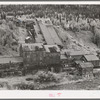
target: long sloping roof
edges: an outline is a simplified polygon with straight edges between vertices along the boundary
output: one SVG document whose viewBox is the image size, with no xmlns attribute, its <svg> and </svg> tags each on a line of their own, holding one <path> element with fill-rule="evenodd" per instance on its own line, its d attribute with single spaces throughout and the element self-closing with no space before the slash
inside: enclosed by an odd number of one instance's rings
<svg viewBox="0 0 100 100">
<path fill-rule="evenodd" d="M 44 37 L 47 44 L 50 45 L 54 45 L 55 44 L 63 46 L 62 42 L 58 36 L 58 35 L 55 30 L 52 24 L 51 24 L 50 24 L 52 22 L 50 20 L 51 19 L 48 20 L 50 23 L 47 23 L 45 23 L 46 19 L 42 19 L 38 21 L 40 28 Z"/>
<path fill-rule="evenodd" d="M 49 32 L 49 33 L 53 39 L 55 43 L 55 44 L 63 46 L 63 45 L 55 30 L 53 27 L 54 26 L 47 26 L 47 28 Z"/>
<path fill-rule="evenodd" d="M 41 23 L 39 23 L 40 27 L 41 30 L 47 44 L 50 45 L 54 45 L 55 43 L 53 40 L 53 39 L 48 31 L 47 27 L 43 24 Z"/>
</svg>

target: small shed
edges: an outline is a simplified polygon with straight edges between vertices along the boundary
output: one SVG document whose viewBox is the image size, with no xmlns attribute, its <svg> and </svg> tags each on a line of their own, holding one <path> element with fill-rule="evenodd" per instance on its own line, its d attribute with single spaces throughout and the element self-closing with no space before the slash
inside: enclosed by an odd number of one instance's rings
<svg viewBox="0 0 100 100">
<path fill-rule="evenodd" d="M 100 58 L 99 60 L 98 56 L 92 54 L 90 55 L 86 55 L 82 56 L 81 60 L 85 62 L 90 62 L 94 65 L 95 69 L 96 67 L 100 67 Z"/>
<path fill-rule="evenodd" d="M 78 71 L 78 75 L 82 77 L 83 78 L 93 78 L 93 67 L 94 67 L 92 63 L 90 62 L 83 62 L 79 61 L 77 62 L 76 60 L 76 67 Z"/>
</svg>

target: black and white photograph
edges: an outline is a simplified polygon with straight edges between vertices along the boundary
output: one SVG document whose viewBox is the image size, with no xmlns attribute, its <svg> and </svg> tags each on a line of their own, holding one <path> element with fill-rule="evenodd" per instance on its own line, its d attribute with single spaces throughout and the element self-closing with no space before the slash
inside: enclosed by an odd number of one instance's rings
<svg viewBox="0 0 100 100">
<path fill-rule="evenodd" d="M 100 5 L 98 4 L 60 4 L 4 4 L 0 4 L 0 90 L 100 90 Z"/>
</svg>

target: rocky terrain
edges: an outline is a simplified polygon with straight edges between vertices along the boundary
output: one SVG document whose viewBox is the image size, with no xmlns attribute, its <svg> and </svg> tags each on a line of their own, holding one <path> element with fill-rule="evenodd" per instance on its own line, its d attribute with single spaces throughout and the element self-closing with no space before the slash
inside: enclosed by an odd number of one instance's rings
<svg viewBox="0 0 100 100">
<path fill-rule="evenodd" d="M 18 55 L 18 45 L 20 44 L 17 44 L 21 41 L 25 40 L 26 35 L 27 37 L 27 32 L 25 28 L 19 27 L 18 27 L 11 21 L 7 22 L 6 20 L 1 20 L 0 29 L 0 55 L 3 56 L 5 55 L 14 56 Z"/>
</svg>

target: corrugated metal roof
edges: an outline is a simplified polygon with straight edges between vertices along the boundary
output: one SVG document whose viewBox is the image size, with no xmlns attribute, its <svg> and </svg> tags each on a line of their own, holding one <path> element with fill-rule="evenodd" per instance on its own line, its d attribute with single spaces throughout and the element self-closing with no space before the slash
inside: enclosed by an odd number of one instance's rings
<svg viewBox="0 0 100 100">
<path fill-rule="evenodd" d="M 87 61 L 95 61 L 100 59 L 95 55 L 84 55 L 84 57 L 85 57 Z"/>
</svg>

